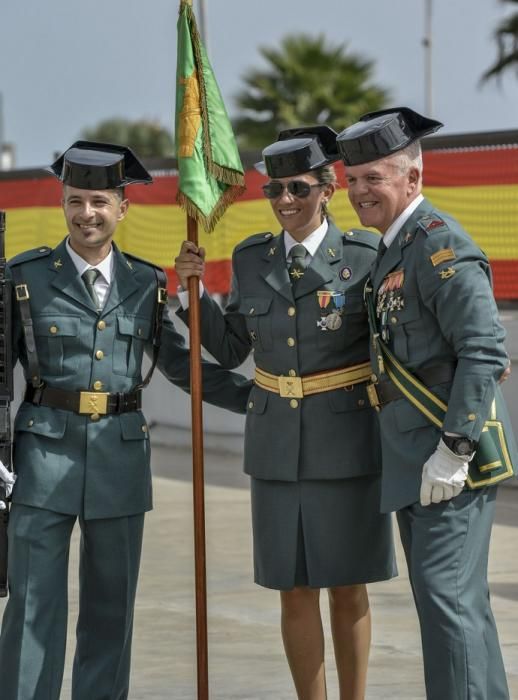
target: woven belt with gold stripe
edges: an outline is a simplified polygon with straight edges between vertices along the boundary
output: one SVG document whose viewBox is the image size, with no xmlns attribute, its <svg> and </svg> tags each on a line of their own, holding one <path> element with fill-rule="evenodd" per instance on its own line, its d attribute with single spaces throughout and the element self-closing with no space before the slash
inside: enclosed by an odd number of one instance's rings
<svg viewBox="0 0 518 700">
<path fill-rule="evenodd" d="M 305 396 L 338 389 L 368 381 L 371 375 L 371 366 L 369 362 L 364 362 L 359 364 L 333 370 L 325 371 L 304 376 L 278 376 L 267 372 L 259 368 L 255 369 L 255 382 L 260 388 L 279 394 L 284 398 L 301 398 Z"/>
</svg>

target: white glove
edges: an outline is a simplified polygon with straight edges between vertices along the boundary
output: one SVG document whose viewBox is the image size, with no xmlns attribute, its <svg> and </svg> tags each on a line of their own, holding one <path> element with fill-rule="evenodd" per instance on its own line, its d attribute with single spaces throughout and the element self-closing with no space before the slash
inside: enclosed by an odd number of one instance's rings
<svg viewBox="0 0 518 700">
<path fill-rule="evenodd" d="M 435 451 L 426 462 L 423 467 L 420 495 L 420 502 L 422 506 L 428 506 L 431 502 L 436 503 L 450 499 L 458 495 L 464 487 L 468 472 L 469 462 L 472 456 L 458 455 L 451 451 L 441 439 Z"/>
<path fill-rule="evenodd" d="M 7 469 L 0 459 L 0 479 L 3 483 L 5 490 L 6 494 L 6 498 L 10 496 L 12 492 L 14 484 L 16 480 L 16 475 L 12 472 Z M 0 511 L 5 510 L 6 506 L 4 502 L 0 500 Z"/>
</svg>

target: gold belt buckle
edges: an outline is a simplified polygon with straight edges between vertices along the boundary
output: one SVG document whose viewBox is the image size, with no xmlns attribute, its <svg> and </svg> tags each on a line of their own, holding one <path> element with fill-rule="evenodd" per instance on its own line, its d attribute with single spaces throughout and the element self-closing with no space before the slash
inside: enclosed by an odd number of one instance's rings
<svg viewBox="0 0 518 700">
<path fill-rule="evenodd" d="M 379 412 L 381 410 L 380 401 L 377 392 L 375 383 L 368 383 L 366 387 L 369 401 L 372 408 Z"/>
<path fill-rule="evenodd" d="M 282 398 L 303 398 L 304 394 L 303 395 L 302 379 L 301 377 L 279 376 L 278 378 L 279 393 Z"/>
<path fill-rule="evenodd" d="M 109 393 L 105 392 L 92 392 L 80 391 L 80 397 L 79 414 L 98 414 L 103 415 L 108 413 L 108 399 Z"/>
</svg>

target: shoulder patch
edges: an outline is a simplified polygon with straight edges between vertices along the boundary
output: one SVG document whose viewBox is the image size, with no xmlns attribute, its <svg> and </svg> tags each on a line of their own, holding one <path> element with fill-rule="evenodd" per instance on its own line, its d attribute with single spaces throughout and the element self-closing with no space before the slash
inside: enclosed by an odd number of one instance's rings
<svg viewBox="0 0 518 700">
<path fill-rule="evenodd" d="M 28 262 L 34 260 L 46 257 L 52 252 L 52 248 L 45 246 L 25 251 L 15 256 L 8 261 L 9 266 L 17 265 Z"/>
<path fill-rule="evenodd" d="M 356 243 L 370 248 L 376 251 L 382 238 L 380 234 L 361 229 L 350 229 L 343 233 L 345 242 Z"/>
<path fill-rule="evenodd" d="M 428 235 L 440 231 L 449 231 L 449 226 L 441 217 L 434 213 L 432 213 L 421 218 L 416 224 Z"/>
<path fill-rule="evenodd" d="M 268 243 L 275 237 L 271 232 L 264 232 L 262 233 L 255 234 L 245 239 L 236 245 L 234 251 L 237 252 L 244 249 L 252 246 L 261 244 Z"/>
</svg>

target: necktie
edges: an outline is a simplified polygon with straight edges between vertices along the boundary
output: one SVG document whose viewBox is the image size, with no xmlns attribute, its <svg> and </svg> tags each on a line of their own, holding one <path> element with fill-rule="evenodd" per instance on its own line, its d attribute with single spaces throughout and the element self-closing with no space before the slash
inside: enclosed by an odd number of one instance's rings
<svg viewBox="0 0 518 700">
<path fill-rule="evenodd" d="M 93 302 L 97 311 L 101 310 L 100 302 L 94 286 L 95 281 L 96 281 L 100 274 L 99 270 L 94 268 L 90 268 L 82 274 L 82 278 L 89 295 Z"/>
<path fill-rule="evenodd" d="M 303 277 L 306 267 L 306 257 L 307 251 L 304 245 L 300 244 L 297 244 L 291 248 L 290 252 L 291 258 L 291 262 L 288 269 L 292 284 L 294 284 Z"/>
<path fill-rule="evenodd" d="M 386 252 L 388 248 L 387 247 L 383 241 L 384 240 L 381 240 L 378 247 L 376 261 L 376 266 L 379 266 L 381 260 L 383 256 Z"/>
</svg>

